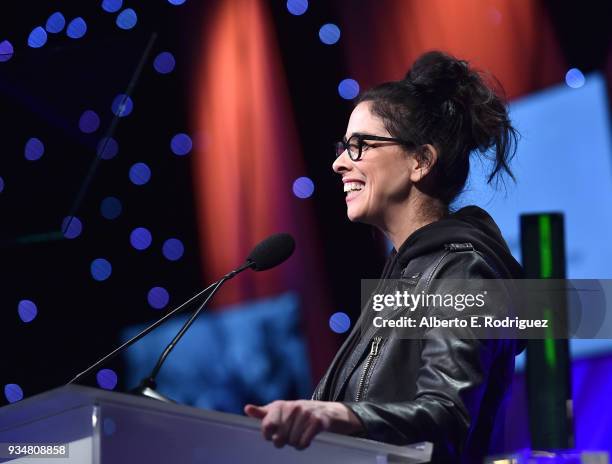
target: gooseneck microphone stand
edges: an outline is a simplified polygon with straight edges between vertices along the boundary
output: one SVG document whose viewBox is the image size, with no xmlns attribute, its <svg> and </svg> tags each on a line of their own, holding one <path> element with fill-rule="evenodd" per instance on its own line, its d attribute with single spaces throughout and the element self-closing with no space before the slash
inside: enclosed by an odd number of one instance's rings
<svg viewBox="0 0 612 464">
<path fill-rule="evenodd" d="M 74 383 L 104 363 L 114 358 L 124 350 L 142 338 L 191 303 L 206 293 L 210 292 L 194 313 L 186 322 L 163 352 L 150 375 L 141 382 L 139 386 L 131 392 L 137 394 L 165 401 L 170 401 L 155 391 L 155 379 L 169 354 L 204 309 L 210 300 L 224 283 L 243 271 L 250 268 L 258 272 L 273 268 L 288 259 L 295 249 L 295 242 L 292 236 L 286 233 L 278 233 L 270 236 L 254 247 L 243 265 L 225 275 L 220 279 L 201 291 L 142 331 L 82 372 L 69 381 L 67 385 Z"/>
<path fill-rule="evenodd" d="M 101 365 L 114 358 L 124 350 L 148 334 L 176 314 L 182 310 L 188 305 L 202 296 L 212 289 L 211 293 L 200 307 L 196 313 L 200 312 L 213 294 L 217 291 L 221 284 L 232 278 L 239 273 L 253 265 L 252 261 L 248 261 L 240 267 L 227 274 L 221 279 L 213 283 L 174 309 L 164 316 L 124 343 L 70 380 L 66 385 L 72 384 L 93 371 Z M 198 316 L 194 314 L 193 320 Z"/>
<path fill-rule="evenodd" d="M 240 267 L 224 276 L 211 286 L 212 290 L 189 319 L 185 323 L 177 334 L 167 346 L 159 358 L 150 375 L 141 381 L 140 385 L 135 389 L 130 392 L 132 393 L 149 397 L 155 399 L 168 402 L 174 402 L 156 391 L 156 377 L 169 354 L 205 308 L 207 304 L 224 283 L 232 278 L 239 273 L 255 265 L 252 261 L 248 261 Z"/>
</svg>

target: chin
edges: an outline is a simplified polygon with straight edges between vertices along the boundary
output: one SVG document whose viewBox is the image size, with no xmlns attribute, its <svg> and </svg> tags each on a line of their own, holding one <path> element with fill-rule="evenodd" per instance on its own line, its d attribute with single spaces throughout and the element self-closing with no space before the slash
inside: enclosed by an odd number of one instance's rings
<svg viewBox="0 0 612 464">
<path fill-rule="evenodd" d="M 363 212 L 356 209 L 356 208 L 352 211 L 350 207 L 347 210 L 347 215 L 348 219 L 352 222 L 359 223 L 368 223 L 366 216 Z"/>
</svg>

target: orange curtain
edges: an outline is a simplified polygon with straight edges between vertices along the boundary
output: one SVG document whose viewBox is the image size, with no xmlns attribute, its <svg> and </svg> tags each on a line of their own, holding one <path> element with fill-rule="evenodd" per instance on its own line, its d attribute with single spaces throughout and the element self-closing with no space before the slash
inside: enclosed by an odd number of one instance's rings
<svg viewBox="0 0 612 464">
<path fill-rule="evenodd" d="M 354 2 L 346 0 L 342 12 L 343 32 L 348 49 L 349 68 L 364 89 L 380 82 L 402 78 L 416 58 L 425 51 L 439 49 L 471 62 L 476 67 L 490 72 L 497 77 L 505 89 L 507 96 L 513 98 L 562 81 L 567 70 L 549 18 L 540 0 L 384 0 L 365 2 Z"/>
<path fill-rule="evenodd" d="M 321 329 L 328 330 L 327 318 L 330 313 L 323 270 L 318 257 L 319 247 L 312 221 L 312 213 L 309 201 L 296 198 L 292 192 L 293 181 L 304 174 L 300 143 L 294 126 L 291 106 L 273 26 L 264 0 L 223 0 L 207 10 L 196 82 L 193 121 L 199 135 L 196 140 L 193 166 L 203 271 L 208 280 L 215 279 L 242 263 L 253 245 L 274 232 L 289 232 L 296 238 L 297 246 L 295 255 L 287 262 L 275 269 L 259 273 L 247 271 L 227 284 L 215 300 L 215 304 L 226 304 L 273 295 L 289 290 L 297 291 L 301 296 L 306 334 L 312 334 L 309 345 L 314 378 L 320 376 L 334 350 L 333 337 L 317 337 Z"/>
</svg>

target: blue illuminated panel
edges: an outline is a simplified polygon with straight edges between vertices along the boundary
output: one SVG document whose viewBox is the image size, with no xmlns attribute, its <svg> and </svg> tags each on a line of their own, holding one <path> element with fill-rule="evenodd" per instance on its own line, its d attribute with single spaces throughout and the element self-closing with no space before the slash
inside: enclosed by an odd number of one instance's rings
<svg viewBox="0 0 612 464">
<path fill-rule="evenodd" d="M 490 171 L 490 165 L 481 163 L 473 154 L 470 177 L 464 194 L 456 205 L 476 204 L 487 210 L 497 222 L 515 257 L 520 261 L 519 214 L 555 211 L 565 214 L 567 278 L 612 278 L 612 249 L 609 245 L 609 238 L 612 234 L 612 209 L 603 207 L 612 197 L 612 146 L 605 81 L 600 74 L 590 74 L 581 88 L 571 88 L 563 84 L 516 101 L 511 107 L 511 117 L 522 136 L 512 168 L 518 183 L 506 179 L 507 193 L 502 186 L 496 193 L 485 181 L 485 174 Z M 605 340 L 571 340 L 571 350 L 574 358 L 612 351 L 612 342 Z M 524 359 L 520 356 L 517 367 L 522 367 Z"/>
<path fill-rule="evenodd" d="M 239 413 L 247 402 L 262 404 L 279 398 L 308 397 L 311 392 L 309 364 L 300 329 L 300 316 L 297 296 L 291 292 L 280 296 L 243 304 L 201 315 L 168 358 L 158 377 L 158 391 L 163 394 L 181 403 L 200 407 Z M 179 330 L 187 316 L 181 316 L 161 326 L 126 351 L 125 358 L 128 388 L 136 386 L 142 378 L 148 375 L 165 347 Z M 126 329 L 121 338 L 125 340 L 142 330 L 142 326 Z"/>
</svg>

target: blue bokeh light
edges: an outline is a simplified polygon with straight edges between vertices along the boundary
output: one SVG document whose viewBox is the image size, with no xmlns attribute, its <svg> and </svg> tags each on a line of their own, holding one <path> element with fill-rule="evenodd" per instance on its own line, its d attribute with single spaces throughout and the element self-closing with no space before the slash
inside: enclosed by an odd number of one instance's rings
<svg viewBox="0 0 612 464">
<path fill-rule="evenodd" d="M 14 49 L 12 45 L 8 40 L 3 40 L 5 41 L 0 42 L 0 62 L 4 62 L 9 61 L 12 57 L 14 53 Z"/>
<path fill-rule="evenodd" d="M 96 373 L 96 378 L 97 382 L 100 387 L 107 390 L 113 390 L 116 386 L 118 382 L 118 377 L 116 373 L 111 369 L 102 369 Z"/>
<path fill-rule="evenodd" d="M 566 84 L 571 88 L 576 89 L 583 87 L 586 81 L 585 77 L 580 70 L 576 68 L 572 68 L 566 73 L 565 80 Z"/>
<path fill-rule="evenodd" d="M 26 159 L 30 161 L 34 161 L 39 159 L 43 156 L 45 148 L 43 143 L 40 139 L 36 138 L 31 138 L 26 142 L 24 154 Z"/>
<path fill-rule="evenodd" d="M 156 71 L 161 74 L 167 74 L 173 71 L 175 67 L 176 62 L 174 56 L 169 52 L 162 52 L 157 55 L 155 59 L 153 64 Z"/>
<path fill-rule="evenodd" d="M 165 288 L 161 287 L 154 287 L 149 290 L 147 297 L 148 302 L 151 307 L 155 309 L 162 309 L 168 304 L 169 300 L 169 293 Z"/>
<path fill-rule="evenodd" d="M 102 3 L 102 9 L 107 12 L 112 13 L 119 11 L 123 5 L 123 1 L 121 0 L 103 0 Z"/>
<path fill-rule="evenodd" d="M 310 178 L 306 177 L 300 177 L 294 181 L 293 186 L 293 192 L 295 196 L 301 199 L 305 199 L 310 197 L 314 192 L 314 183 Z"/>
<path fill-rule="evenodd" d="M 57 33 L 61 32 L 64 28 L 66 23 L 65 19 L 61 12 L 56 12 L 48 17 L 45 28 L 47 32 L 52 33 Z"/>
<path fill-rule="evenodd" d="M 321 41 L 325 44 L 330 45 L 337 43 L 340 38 L 341 34 L 339 27 L 337 25 L 330 23 L 322 25 L 319 31 L 319 37 Z"/>
<path fill-rule="evenodd" d="M 98 258 L 93 260 L 90 266 L 90 271 L 93 278 L 98 281 L 102 281 L 107 280 L 111 276 L 112 272 L 112 267 L 111 263 L 107 260 L 103 258 Z"/>
<path fill-rule="evenodd" d="M 121 215 L 122 209 L 122 204 L 120 200 L 115 197 L 109 196 L 102 200 L 100 207 L 101 214 L 105 218 L 111 220 L 115 219 Z"/>
<path fill-rule="evenodd" d="M 45 45 L 48 37 L 47 33 L 43 27 L 39 26 L 32 30 L 29 36 L 27 41 L 28 45 L 32 48 L 39 48 Z"/>
<path fill-rule="evenodd" d="M 81 38 L 86 34 L 87 30 L 87 25 L 85 21 L 82 17 L 75 18 L 69 23 L 66 31 L 68 36 L 73 39 L 77 39 Z"/>
<path fill-rule="evenodd" d="M 165 257 L 171 261 L 177 261 L 183 256 L 184 252 L 184 246 L 180 239 L 172 238 L 165 241 L 162 247 L 162 252 Z"/>
<path fill-rule="evenodd" d="M 106 160 L 114 158 L 117 155 L 119 148 L 118 142 L 114 138 L 110 137 L 103 137 L 99 142 L 97 146 L 97 156 L 101 157 L 101 158 Z"/>
<path fill-rule="evenodd" d="M 79 218 L 75 216 L 69 216 L 64 218 L 61 225 L 63 234 L 65 238 L 69 239 L 73 239 L 79 236 L 82 232 L 83 225 Z"/>
<path fill-rule="evenodd" d="M 6 398 L 9 403 L 14 403 L 22 400 L 24 396 L 22 388 L 16 384 L 6 384 L 4 388 L 4 394 Z"/>
<path fill-rule="evenodd" d="M 2 193 L 4 189 L 5 185 L 4 179 L 1 176 L 0 179 L 0 193 Z"/>
<path fill-rule="evenodd" d="M 308 0 L 287 0 L 286 6 L 289 12 L 294 15 L 298 16 L 303 14 L 307 11 L 308 7 Z"/>
<path fill-rule="evenodd" d="M 179 133 L 172 138 L 170 146 L 173 153 L 178 156 L 183 156 L 188 154 L 191 150 L 193 145 L 191 138 L 187 134 L 183 133 Z"/>
<path fill-rule="evenodd" d="M 128 30 L 133 28 L 137 23 L 137 14 L 132 8 L 128 8 L 124 10 L 117 16 L 116 23 L 118 27 L 124 30 Z"/>
<path fill-rule="evenodd" d="M 173 5 L 178 6 L 184 4 L 186 0 L 168 0 L 168 4 L 169 3 Z"/>
<path fill-rule="evenodd" d="M 338 86 L 338 91 L 340 96 L 345 99 L 351 100 L 358 96 L 360 90 L 359 85 L 354 79 L 345 79 L 340 82 Z"/>
<path fill-rule="evenodd" d="M 36 318 L 38 312 L 36 304 L 33 301 L 25 299 L 18 302 L 18 314 L 20 318 L 23 322 L 28 323 L 32 321 Z"/>
<path fill-rule="evenodd" d="M 131 98 L 127 95 L 123 94 L 118 94 L 115 98 L 112 103 L 111 108 L 113 113 L 119 117 L 123 117 L 128 116 L 132 112 L 133 108 L 133 102 Z"/>
<path fill-rule="evenodd" d="M 132 182 L 136 185 L 143 185 L 150 181 L 151 175 L 151 171 L 149 167 L 144 163 L 140 162 L 135 164 L 130 168 L 129 173 L 129 177 Z"/>
<path fill-rule="evenodd" d="M 84 111 L 79 120 L 79 126 L 80 130 L 84 133 L 93 133 L 99 128 L 100 124 L 100 119 L 96 112 L 91 110 Z"/>
<path fill-rule="evenodd" d="M 138 250 L 144 250 L 148 248 L 151 244 L 152 240 L 152 236 L 150 231 L 143 227 L 138 227 L 133 230 L 130 235 L 130 242 L 133 247 Z"/>
<path fill-rule="evenodd" d="M 337 312 L 332 314 L 329 320 L 329 324 L 330 328 L 333 332 L 341 334 L 347 332 L 351 326 L 351 322 L 350 318 L 346 313 L 342 312 Z"/>
</svg>

